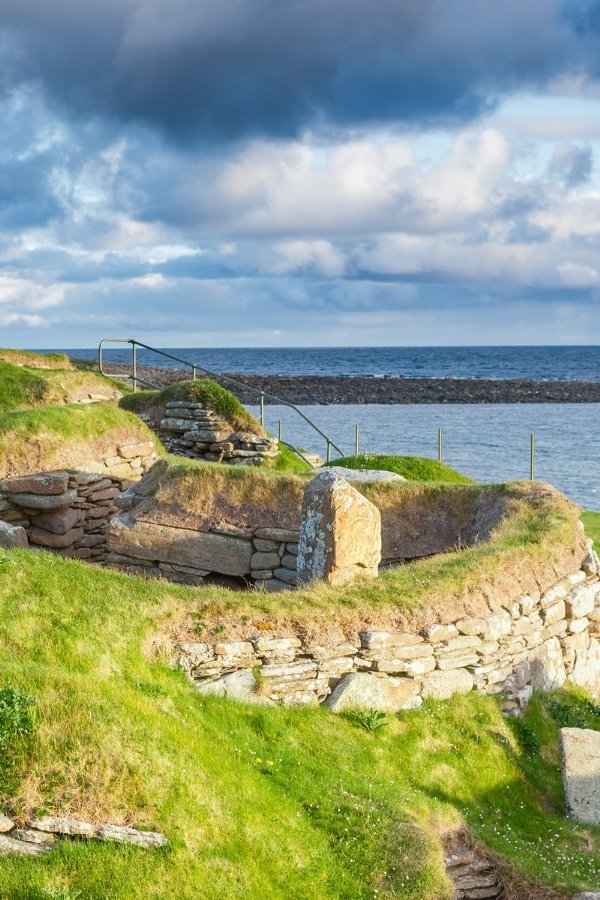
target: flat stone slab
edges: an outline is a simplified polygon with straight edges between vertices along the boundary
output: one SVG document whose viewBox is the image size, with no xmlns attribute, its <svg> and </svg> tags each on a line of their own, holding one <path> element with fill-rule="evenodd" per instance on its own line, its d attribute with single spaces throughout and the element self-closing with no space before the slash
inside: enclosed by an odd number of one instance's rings
<svg viewBox="0 0 600 900">
<path fill-rule="evenodd" d="M 32 493 L 19 493 L 11 496 L 11 500 L 14 504 L 31 509 L 48 510 L 61 509 L 70 506 L 77 501 L 78 497 L 76 490 L 68 490 L 63 493 L 50 495 L 44 495 Z"/>
<path fill-rule="evenodd" d="M 239 538 L 151 523 L 139 520 L 135 521 L 126 513 L 113 518 L 108 531 L 108 546 L 111 551 L 136 558 L 182 565 L 227 575 L 239 576 L 251 573 L 250 562 L 253 550 L 251 542 Z"/>
<path fill-rule="evenodd" d="M 58 495 L 64 493 L 67 489 L 69 476 L 67 472 L 62 471 L 51 473 L 45 473 L 9 479 L 0 481 L 0 491 L 14 493 L 34 493 L 40 495 Z"/>
<path fill-rule="evenodd" d="M 53 817 L 49 816 L 29 821 L 29 828 L 54 834 L 89 837 L 93 836 L 95 832 L 94 826 L 83 821 L 67 817 Z"/>
<path fill-rule="evenodd" d="M 96 832 L 95 837 L 101 840 L 128 844 L 149 849 L 162 847 L 166 846 L 168 842 L 166 836 L 161 833 L 142 831 L 126 826 L 104 825 Z"/>
<path fill-rule="evenodd" d="M 600 825 L 600 732 L 591 729 L 561 728 L 560 737 L 563 782 L 567 812 L 572 817 L 587 824 Z"/>
<path fill-rule="evenodd" d="M 407 479 L 396 473 L 384 470 L 366 469 L 357 470 L 341 466 L 328 466 L 323 471 L 329 471 L 340 476 L 349 482 L 365 483 L 376 482 L 384 482 L 393 481 L 406 482 Z"/>
<path fill-rule="evenodd" d="M 414 707 L 417 696 L 419 685 L 415 680 L 398 678 L 382 678 L 366 673 L 352 673 L 345 676 L 325 702 L 325 706 L 335 712 L 354 708 L 373 709 L 384 712 L 394 712 Z"/>
<path fill-rule="evenodd" d="M 51 848 L 50 844 L 42 844 L 19 840 L 4 834 L 0 834 L 0 855 L 11 856 L 25 856 L 36 857 L 48 852 Z"/>
</svg>

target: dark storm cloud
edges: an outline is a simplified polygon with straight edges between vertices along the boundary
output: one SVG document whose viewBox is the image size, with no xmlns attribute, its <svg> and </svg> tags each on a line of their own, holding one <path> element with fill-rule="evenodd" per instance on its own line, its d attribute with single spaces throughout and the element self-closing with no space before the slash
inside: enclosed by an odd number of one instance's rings
<svg viewBox="0 0 600 900">
<path fill-rule="evenodd" d="M 516 88 L 538 88 L 559 75 L 598 71 L 598 5 L 580 0 L 503 0 L 502 4 L 468 0 L 379 0 L 371 5 L 361 0 L 106 0 L 84 3 L 74 0 L 2 0 L 0 47 L 4 47 L 3 81 L 36 80 L 69 112 L 81 116 L 105 115 L 150 124 L 177 139 L 232 139 L 258 135 L 293 136 L 308 128 L 344 128 L 387 122 L 448 125 L 465 121 L 488 110 L 501 95 Z"/>
</svg>

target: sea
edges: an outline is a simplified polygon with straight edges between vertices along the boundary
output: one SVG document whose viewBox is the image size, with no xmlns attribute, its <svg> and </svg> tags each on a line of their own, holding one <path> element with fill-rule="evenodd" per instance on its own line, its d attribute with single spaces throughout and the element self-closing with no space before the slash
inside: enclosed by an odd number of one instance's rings
<svg viewBox="0 0 600 900">
<path fill-rule="evenodd" d="M 439 429 L 443 432 L 443 461 L 483 483 L 530 478 L 531 434 L 535 435 L 535 479 L 552 483 L 584 508 L 600 511 L 600 404 L 446 404 L 384 405 L 356 405 L 302 406 L 301 411 L 345 454 L 354 454 L 357 440 L 360 452 L 404 454 L 437 458 Z M 179 348 L 165 351 L 213 372 L 279 375 L 326 375 L 382 378 L 395 376 L 416 377 L 600 381 L 600 346 L 535 347 L 495 347 L 253 348 Z M 284 406 L 265 406 L 265 425 L 274 435 L 280 432 L 284 441 L 325 456 L 326 440 L 293 410 Z M 182 365 L 139 348 L 138 360 L 141 365 Z M 105 351 L 106 362 L 129 362 L 131 349 L 118 346 Z M 94 359 L 96 350 L 65 350 L 72 357 Z M 259 409 L 248 407 L 256 416 Z M 338 454 L 332 445 L 332 458 Z"/>
</svg>

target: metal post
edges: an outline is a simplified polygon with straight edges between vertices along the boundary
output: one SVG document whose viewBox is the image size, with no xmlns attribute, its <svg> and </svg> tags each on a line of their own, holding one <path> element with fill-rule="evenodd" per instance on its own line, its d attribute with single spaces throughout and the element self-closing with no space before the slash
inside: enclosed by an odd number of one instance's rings
<svg viewBox="0 0 600 900">
<path fill-rule="evenodd" d="M 132 341 L 132 370 L 133 392 L 135 393 L 137 389 L 137 350 L 136 343 Z"/>
<path fill-rule="evenodd" d="M 358 456 L 360 452 L 360 427 L 358 422 L 355 427 L 355 455 Z"/>
<path fill-rule="evenodd" d="M 331 456 L 331 442 L 329 438 L 327 438 L 326 451 L 326 462 L 330 462 Z"/>
<path fill-rule="evenodd" d="M 282 438 L 283 429 L 282 425 L 282 421 L 280 418 L 278 421 L 278 441 L 281 442 Z"/>
<path fill-rule="evenodd" d="M 536 437 L 535 433 L 531 433 L 530 438 L 530 480 L 533 481 L 535 480 L 535 467 L 536 445 Z"/>
<path fill-rule="evenodd" d="M 260 417 L 259 415 L 261 427 L 264 427 L 265 416 L 264 407 L 264 395 L 265 394 L 261 393 L 259 402 L 260 412 Z"/>
<path fill-rule="evenodd" d="M 193 365 L 192 368 L 192 380 L 195 381 L 197 377 L 197 370 L 195 365 Z"/>
<path fill-rule="evenodd" d="M 444 434 L 442 428 L 438 428 L 438 461 L 441 462 L 443 461 L 444 439 Z"/>
</svg>

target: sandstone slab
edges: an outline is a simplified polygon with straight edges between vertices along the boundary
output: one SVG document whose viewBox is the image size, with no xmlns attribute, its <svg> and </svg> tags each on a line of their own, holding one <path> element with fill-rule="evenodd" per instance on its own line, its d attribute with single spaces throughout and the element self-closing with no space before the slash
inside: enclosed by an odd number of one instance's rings
<svg viewBox="0 0 600 900">
<path fill-rule="evenodd" d="M 600 732 L 589 729 L 571 728 L 561 728 L 560 736 L 563 782 L 564 786 L 567 811 L 572 817 L 587 824 L 600 825 Z"/>
<path fill-rule="evenodd" d="M 32 493 L 38 495 L 58 495 L 63 493 L 67 490 L 69 474 L 63 470 L 58 472 L 45 473 L 9 479 L 6 479 L 0 482 L 0 491 L 12 493 Z"/>
<path fill-rule="evenodd" d="M 50 848 L 50 844 L 35 844 L 30 842 L 19 840 L 5 834 L 0 834 L 0 855 L 11 856 L 24 856 L 37 857 L 47 852 Z"/>
<path fill-rule="evenodd" d="M 382 678 L 366 673 L 351 673 L 344 677 L 325 702 L 326 706 L 333 711 L 338 712 L 345 709 L 356 708 L 375 709 L 384 712 L 395 712 L 412 707 L 418 692 L 418 684 L 411 679 L 395 678 Z"/>
<path fill-rule="evenodd" d="M 95 837 L 101 840 L 128 844 L 148 849 L 162 847 L 166 846 L 168 842 L 166 836 L 160 833 L 154 832 L 140 831 L 131 827 L 110 825 L 104 825 L 96 832 Z"/>
<path fill-rule="evenodd" d="M 322 579 L 332 585 L 346 584 L 360 574 L 376 578 L 381 557 L 381 517 L 378 509 L 343 479 L 333 473 L 325 471 L 316 476 L 306 488 L 302 508 L 300 538 L 298 552 L 298 582 L 305 584 Z"/>
<path fill-rule="evenodd" d="M 129 514 L 125 513 L 112 518 L 107 534 L 109 550 L 131 557 L 184 565 L 213 572 L 236 576 L 248 574 L 251 570 L 250 563 L 252 552 L 252 543 L 239 538 L 135 520 Z"/>
<path fill-rule="evenodd" d="M 95 830 L 93 825 L 73 818 L 65 817 L 56 817 L 49 816 L 29 821 L 29 827 L 38 831 L 49 832 L 47 833 L 75 836 L 89 837 L 93 835 Z"/>
<path fill-rule="evenodd" d="M 12 502 L 19 506 L 34 510 L 50 510 L 61 509 L 70 506 L 77 501 L 78 497 L 76 490 L 67 490 L 59 494 L 50 494 L 46 495 L 30 493 L 22 493 L 14 494 L 11 498 Z"/>
<path fill-rule="evenodd" d="M 421 694 L 423 698 L 441 700 L 448 699 L 455 694 L 468 693 L 473 688 L 474 682 L 473 676 L 465 669 L 457 668 L 446 671 L 434 671 L 427 675 L 424 680 L 421 689 Z"/>
</svg>

